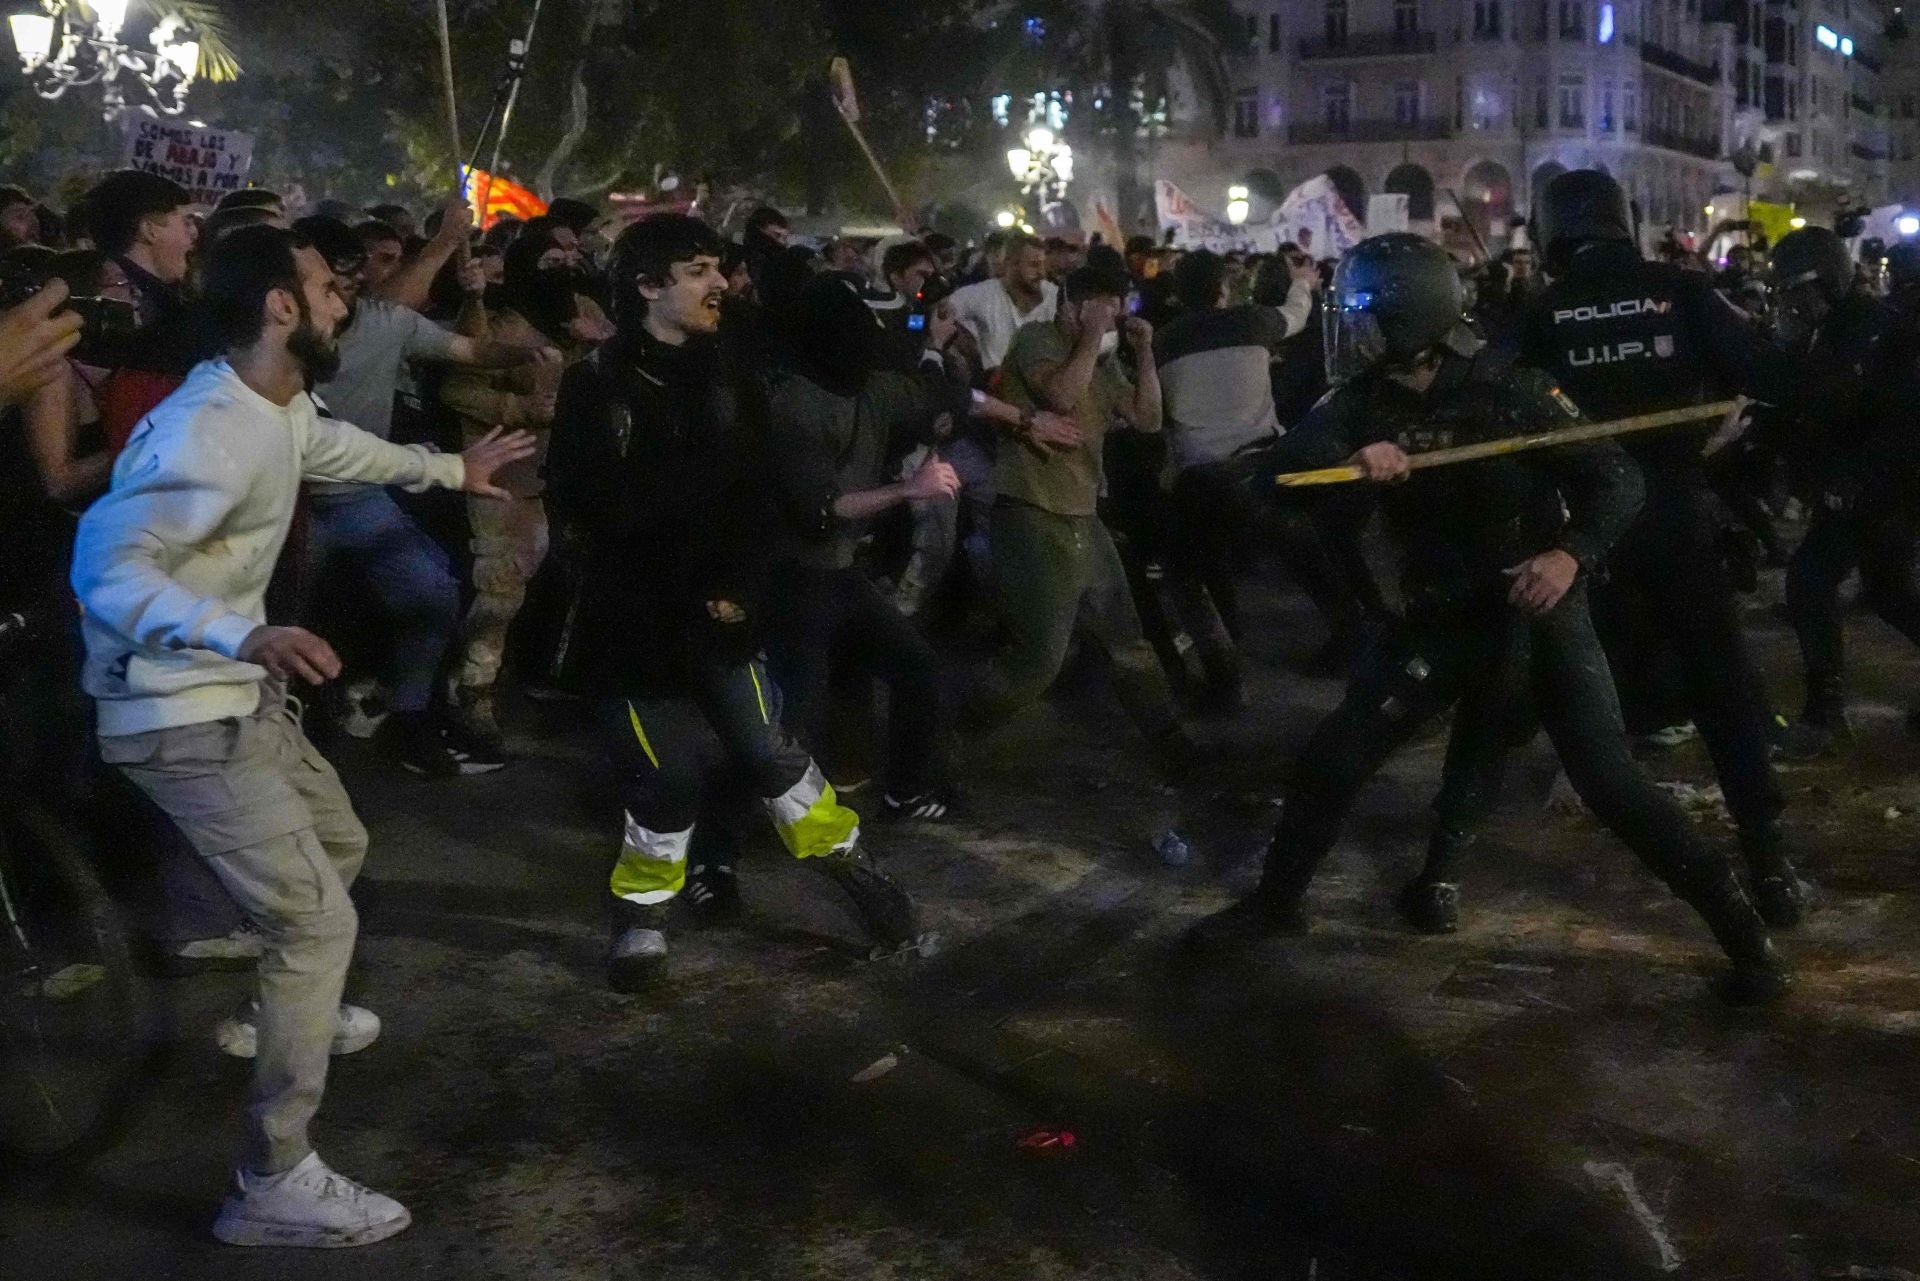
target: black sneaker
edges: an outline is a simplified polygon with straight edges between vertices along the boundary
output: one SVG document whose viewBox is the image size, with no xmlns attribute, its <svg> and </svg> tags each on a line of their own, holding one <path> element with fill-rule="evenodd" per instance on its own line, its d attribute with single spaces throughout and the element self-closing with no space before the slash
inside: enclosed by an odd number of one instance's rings
<svg viewBox="0 0 1920 1281">
<path fill-rule="evenodd" d="M 394 713 L 381 727 L 376 738 L 384 754 L 408 772 L 424 777 L 441 779 L 458 777 L 463 773 L 461 758 L 449 747 L 439 726 L 425 713 Z"/>
<path fill-rule="evenodd" d="M 1431 934 L 1449 934 L 1458 931 L 1459 886 L 1455 883 L 1421 878 L 1406 884 L 1396 898 L 1396 907 L 1402 917 L 1419 932 Z"/>
<path fill-rule="evenodd" d="M 933 938 L 921 931 L 917 909 L 911 896 L 895 881 L 877 868 L 864 852 L 855 849 L 838 852 L 813 860 L 847 895 L 878 953 L 897 953 L 912 949 L 924 950 Z"/>
<path fill-rule="evenodd" d="M 942 822 L 949 816 L 950 806 L 946 799 L 935 791 L 928 791 L 897 798 L 892 792 L 883 793 L 882 801 L 884 817 L 894 821 Z"/>
<path fill-rule="evenodd" d="M 459 775 L 477 775 L 495 772 L 507 766 L 507 756 L 503 747 L 455 720 L 447 720 L 440 727 L 441 738 L 448 751 L 457 759 Z"/>
<path fill-rule="evenodd" d="M 735 921 L 743 914 L 743 906 L 733 866 L 715 863 L 690 866 L 681 898 L 705 923 L 717 924 Z"/>
</svg>

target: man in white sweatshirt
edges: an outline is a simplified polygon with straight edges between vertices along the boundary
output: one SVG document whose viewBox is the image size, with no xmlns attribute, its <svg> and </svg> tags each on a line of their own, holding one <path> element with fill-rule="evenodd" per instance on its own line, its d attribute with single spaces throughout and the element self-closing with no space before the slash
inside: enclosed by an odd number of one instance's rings
<svg viewBox="0 0 1920 1281">
<path fill-rule="evenodd" d="M 491 479 L 499 468 L 533 452 L 531 436 L 493 434 L 458 457 L 396 446 L 329 417 L 307 388 L 338 363 L 336 333 L 346 311 L 324 260 L 294 232 L 260 225 L 222 239 L 207 265 L 204 294 L 228 342 L 227 357 L 198 365 L 181 387 L 141 421 L 115 465 L 111 490 L 86 513 L 77 539 L 71 580 L 81 602 L 87 654 L 82 683 L 97 702 L 101 753 L 168 814 L 265 938 L 256 1010 L 222 1026 L 223 1048 L 256 1055 L 247 1152 L 213 1230 L 222 1241 L 244 1245 L 349 1246 L 384 1239 L 411 1222 L 403 1206 L 332 1172 L 308 1144 L 307 1129 L 323 1094 L 329 1054 L 361 1049 L 379 1033 L 377 1017 L 339 1002 L 358 924 L 347 891 L 364 857 L 368 840 L 335 771 L 307 740 L 285 694 L 290 679 L 318 684 L 339 674 L 339 660 L 325 640 L 305 629 L 265 625 L 263 601 L 303 479 L 449 488 L 501 498 Z"/>
</svg>

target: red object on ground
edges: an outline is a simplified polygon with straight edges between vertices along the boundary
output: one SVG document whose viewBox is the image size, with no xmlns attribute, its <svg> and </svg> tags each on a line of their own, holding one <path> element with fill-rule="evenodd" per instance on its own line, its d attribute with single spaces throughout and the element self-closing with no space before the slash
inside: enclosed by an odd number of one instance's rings
<svg viewBox="0 0 1920 1281">
<path fill-rule="evenodd" d="M 1051 1155 L 1076 1149 L 1077 1139 L 1073 1131 L 1063 1127 L 1039 1126 L 1028 1131 L 1017 1140 L 1017 1149 L 1032 1155 Z"/>
</svg>

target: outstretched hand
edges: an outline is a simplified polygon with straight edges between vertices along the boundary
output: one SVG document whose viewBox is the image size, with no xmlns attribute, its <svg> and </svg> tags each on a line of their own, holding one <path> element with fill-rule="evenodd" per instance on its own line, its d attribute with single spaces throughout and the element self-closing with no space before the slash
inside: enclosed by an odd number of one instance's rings
<svg viewBox="0 0 1920 1281">
<path fill-rule="evenodd" d="M 504 500 L 513 497 L 509 492 L 493 484 L 493 479 L 503 468 L 533 455 L 537 448 L 536 436 L 526 431 L 507 432 L 497 427 L 464 451 L 461 456 L 465 465 L 465 482 L 461 488 L 468 493 Z"/>
</svg>

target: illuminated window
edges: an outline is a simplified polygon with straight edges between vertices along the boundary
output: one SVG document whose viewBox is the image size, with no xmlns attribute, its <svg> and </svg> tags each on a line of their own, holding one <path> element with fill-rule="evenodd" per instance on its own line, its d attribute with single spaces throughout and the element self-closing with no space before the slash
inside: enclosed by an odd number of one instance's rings
<svg viewBox="0 0 1920 1281">
<path fill-rule="evenodd" d="M 1615 32 L 1615 24 L 1614 5 L 1610 3 L 1601 3 L 1599 7 L 1599 13 L 1597 33 L 1597 39 L 1600 44 L 1608 44 L 1612 42 Z"/>
</svg>

